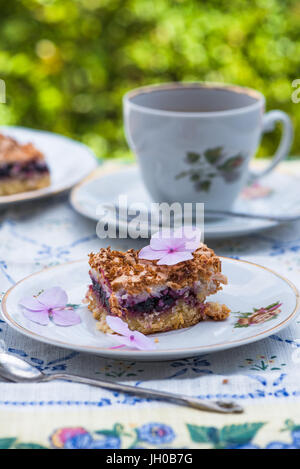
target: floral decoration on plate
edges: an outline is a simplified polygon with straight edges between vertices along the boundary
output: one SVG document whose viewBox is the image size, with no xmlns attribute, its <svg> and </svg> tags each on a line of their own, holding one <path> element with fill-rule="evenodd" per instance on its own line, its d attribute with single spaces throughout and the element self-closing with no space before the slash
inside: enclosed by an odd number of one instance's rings
<svg viewBox="0 0 300 469">
<path fill-rule="evenodd" d="M 281 311 L 280 308 L 283 304 L 278 301 L 266 307 L 257 308 L 253 308 L 253 312 L 239 313 L 236 314 L 239 318 L 235 324 L 234 328 L 248 327 L 252 325 L 263 323 L 276 318 Z"/>
<path fill-rule="evenodd" d="M 269 196 L 273 191 L 272 189 L 266 186 L 262 185 L 258 182 L 255 182 L 244 188 L 241 194 L 243 199 L 249 200 L 263 198 Z"/>
</svg>

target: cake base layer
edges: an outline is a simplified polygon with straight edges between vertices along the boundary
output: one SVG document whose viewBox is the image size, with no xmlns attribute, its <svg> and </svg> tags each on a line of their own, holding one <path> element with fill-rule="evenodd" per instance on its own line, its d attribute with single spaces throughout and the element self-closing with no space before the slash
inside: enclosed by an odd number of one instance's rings
<svg viewBox="0 0 300 469">
<path fill-rule="evenodd" d="M 131 314 L 121 318 L 128 324 L 129 329 L 141 332 L 145 335 L 160 332 L 164 332 L 192 326 L 203 320 L 209 319 L 217 321 L 223 320 L 227 318 L 230 312 L 229 308 L 218 303 L 212 302 L 208 302 L 198 307 L 192 307 L 184 302 L 183 300 L 179 300 L 176 305 L 169 310 L 159 313 L 155 312 L 135 315 Z M 107 312 L 106 308 L 101 305 L 96 295 L 91 288 L 89 290 L 86 299 L 88 303 L 88 307 L 93 314 L 94 318 L 98 321 L 97 328 L 106 333 L 111 331 L 106 322 L 106 317 L 109 313 Z"/>
<path fill-rule="evenodd" d="M 10 178 L 0 181 L 0 196 L 12 195 L 18 193 L 41 189 L 50 186 L 50 174 L 49 173 L 41 175 L 43 176 L 38 175 L 34 177 L 26 179 Z"/>
</svg>

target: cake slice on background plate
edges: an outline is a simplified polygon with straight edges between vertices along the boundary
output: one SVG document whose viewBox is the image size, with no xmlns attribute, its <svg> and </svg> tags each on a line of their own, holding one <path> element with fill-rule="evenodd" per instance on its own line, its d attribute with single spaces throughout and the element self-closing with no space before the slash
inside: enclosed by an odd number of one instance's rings
<svg viewBox="0 0 300 469">
<path fill-rule="evenodd" d="M 0 134 L 0 196 L 12 195 L 17 193 L 40 189 L 50 185 L 50 173 L 43 154 L 30 143 L 22 145 L 12 138 Z"/>
</svg>

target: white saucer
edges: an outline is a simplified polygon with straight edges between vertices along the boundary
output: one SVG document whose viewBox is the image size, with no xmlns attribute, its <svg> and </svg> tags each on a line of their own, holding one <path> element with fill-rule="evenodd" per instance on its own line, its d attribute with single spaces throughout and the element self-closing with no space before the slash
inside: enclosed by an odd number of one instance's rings
<svg viewBox="0 0 300 469">
<path fill-rule="evenodd" d="M 149 206 L 151 200 L 144 186 L 137 166 L 133 165 L 119 169 L 121 165 L 114 165 L 108 163 L 97 169 L 95 173 L 72 190 L 70 201 L 75 210 L 87 217 L 99 221 L 99 208 L 104 207 L 105 217 L 112 227 L 117 224 L 120 228 L 121 222 L 110 215 L 110 211 L 105 210 L 106 206 L 116 204 L 120 194 L 128 196 L 128 204 L 136 202 L 142 202 Z M 274 190 L 269 195 L 259 199 L 245 200 L 240 197 L 232 210 L 248 213 L 269 214 L 285 214 L 289 207 L 299 191 L 299 179 L 283 173 L 275 172 L 263 179 L 263 184 Z M 205 239 L 223 238 L 246 235 L 279 225 L 276 221 L 230 217 L 216 220 L 206 219 L 204 233 Z M 296 208 L 294 203 L 293 209 Z"/>
<path fill-rule="evenodd" d="M 299 293 L 289 281 L 272 271 L 256 264 L 222 257 L 222 271 L 228 278 L 228 284 L 218 293 L 209 297 L 209 301 L 218 301 L 227 305 L 232 312 L 226 321 L 204 321 L 192 327 L 148 336 L 158 340 L 155 351 L 144 351 L 127 348 L 113 348 L 116 344 L 114 340 L 97 329 L 97 323 L 92 314 L 82 302 L 86 292 L 89 281 L 87 260 L 63 264 L 35 273 L 19 282 L 7 292 L 2 302 L 2 312 L 7 323 L 22 334 L 45 343 L 116 359 L 152 360 L 165 360 L 181 358 L 219 351 L 251 343 L 277 333 L 295 317 L 299 308 Z M 46 326 L 41 326 L 29 320 L 24 316 L 19 302 L 25 296 L 38 294 L 41 290 L 60 285 L 67 293 L 69 303 L 78 305 L 76 312 L 80 315 L 82 322 L 78 325 L 67 327 L 60 327 L 51 322 Z M 251 314 L 256 309 L 264 308 L 277 302 L 282 303 L 276 317 L 260 317 L 260 322 L 252 323 L 246 327 L 240 327 L 240 321 L 243 314 Z"/>
<path fill-rule="evenodd" d="M 5 196 L 0 196 L 0 207 L 8 204 L 42 198 L 48 196 L 64 192 L 68 190 L 88 175 L 98 165 L 94 154 L 89 148 L 81 143 L 66 137 L 53 133 L 37 130 L 19 127 L 6 127 L 0 126 L 0 133 L 14 138 L 20 143 L 32 143 L 44 154 L 50 169 L 51 182 L 50 186 L 42 189 Z"/>
</svg>

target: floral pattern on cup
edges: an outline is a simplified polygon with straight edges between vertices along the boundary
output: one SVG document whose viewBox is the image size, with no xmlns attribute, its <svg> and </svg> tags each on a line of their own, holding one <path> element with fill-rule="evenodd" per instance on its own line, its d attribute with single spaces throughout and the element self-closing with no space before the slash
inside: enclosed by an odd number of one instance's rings
<svg viewBox="0 0 300 469">
<path fill-rule="evenodd" d="M 204 151 L 203 153 L 189 152 L 186 154 L 185 161 L 191 168 L 176 175 L 176 179 L 188 177 L 193 184 L 196 191 L 202 191 L 207 192 L 210 190 L 213 179 L 218 176 L 223 178 L 225 182 L 230 183 L 236 181 L 240 176 L 241 169 L 245 160 L 245 156 L 238 154 L 233 156 L 227 157 L 224 151 L 223 147 L 215 147 Z"/>
</svg>

